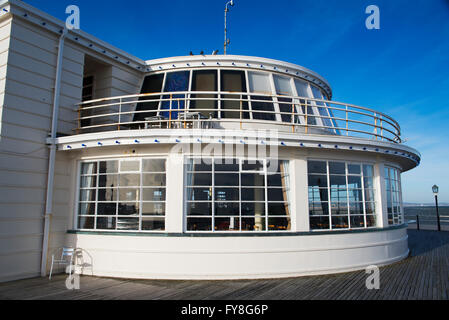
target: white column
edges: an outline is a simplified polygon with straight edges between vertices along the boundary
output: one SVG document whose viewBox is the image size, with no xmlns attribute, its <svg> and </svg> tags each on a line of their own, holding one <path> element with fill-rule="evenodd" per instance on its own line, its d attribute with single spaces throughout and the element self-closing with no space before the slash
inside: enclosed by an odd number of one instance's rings
<svg viewBox="0 0 449 320">
<path fill-rule="evenodd" d="M 376 206 L 377 226 L 381 228 L 388 227 L 387 199 L 386 189 L 385 186 L 385 182 L 384 169 L 385 167 L 383 163 L 377 162 L 374 167 L 374 182 L 375 192 Z"/>
<path fill-rule="evenodd" d="M 291 191 L 292 206 L 291 210 L 292 214 L 292 231 L 301 232 L 308 232 L 310 229 L 309 218 L 308 195 L 308 186 L 307 165 L 307 161 L 306 157 L 290 161 L 291 175 Z"/>
<path fill-rule="evenodd" d="M 166 232 L 175 233 L 183 233 L 183 223 L 184 219 L 183 210 L 184 186 L 184 172 L 183 167 L 184 163 L 182 154 L 171 154 L 167 157 L 166 170 Z"/>
</svg>

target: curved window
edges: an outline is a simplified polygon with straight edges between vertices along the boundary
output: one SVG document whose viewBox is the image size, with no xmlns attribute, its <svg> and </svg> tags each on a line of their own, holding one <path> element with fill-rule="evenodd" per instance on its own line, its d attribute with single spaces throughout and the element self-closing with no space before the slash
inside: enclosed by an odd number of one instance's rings
<svg viewBox="0 0 449 320">
<path fill-rule="evenodd" d="M 185 165 L 186 177 L 186 208 L 187 230 L 192 232 L 205 231 L 213 232 L 234 231 L 286 231 L 291 229 L 289 170 L 289 161 L 278 161 L 231 159 L 189 159 Z"/>
<path fill-rule="evenodd" d="M 369 164 L 340 162 L 336 161 L 308 161 L 308 175 L 310 230 L 317 230 L 367 228 L 376 226 L 375 203 L 374 197 L 375 191 L 373 186 L 374 172 L 373 166 Z"/>
<path fill-rule="evenodd" d="M 292 123 L 292 116 L 295 112 L 295 107 L 293 103 L 292 98 L 277 98 L 279 105 L 279 109 L 281 113 L 281 118 L 283 122 L 287 122 Z M 273 75 L 274 82 L 277 96 L 278 95 L 294 96 L 293 95 L 291 84 L 291 78 L 277 75 Z M 297 117 L 296 118 L 297 121 Z"/>
<path fill-rule="evenodd" d="M 316 125 L 316 118 L 312 115 L 314 114 L 312 105 L 311 101 L 303 99 L 300 99 L 301 110 L 306 120 L 305 122 L 309 125 Z M 309 84 L 305 82 L 298 79 L 295 79 L 294 81 L 298 97 L 302 97 L 311 98 L 311 97 L 308 90 L 309 86 Z M 307 103 L 307 107 L 306 109 L 306 105 Z"/>
<path fill-rule="evenodd" d="M 212 94 L 193 94 L 190 104 L 189 110 L 193 110 L 198 109 L 202 116 L 208 118 L 211 116 L 216 119 L 218 114 L 216 110 L 218 104 L 216 99 L 218 95 Z M 217 91 L 218 82 L 217 79 L 217 70 L 202 70 L 198 71 L 193 71 L 192 82 L 192 91 Z M 211 100 L 206 100 L 207 98 L 211 98 Z M 198 100 L 198 98 L 202 100 Z"/>
<path fill-rule="evenodd" d="M 161 98 L 161 96 L 149 96 L 147 97 L 140 97 L 138 101 L 146 101 L 137 104 L 136 108 L 136 112 L 134 115 L 134 121 L 144 121 L 146 118 L 156 116 L 159 106 L 159 101 L 151 102 L 151 100 L 157 100 Z M 164 78 L 164 74 L 155 74 L 157 75 L 146 76 L 144 82 L 142 86 L 141 94 L 150 93 L 158 93 L 162 91 L 163 80 Z M 153 112 L 141 112 L 146 110 Z"/>
<path fill-rule="evenodd" d="M 404 220 L 401 203 L 401 192 L 400 173 L 397 169 L 389 167 L 385 167 L 385 182 L 387 198 L 387 205 L 388 221 L 389 225 L 394 225 L 403 224 Z"/>
<path fill-rule="evenodd" d="M 221 107 L 222 110 L 221 115 L 222 118 L 238 118 L 249 119 L 249 112 L 243 112 L 240 110 L 248 110 L 248 104 L 246 95 L 230 95 L 222 94 Z M 221 92 L 236 92 L 241 93 L 247 91 L 246 85 L 246 81 L 245 72 L 241 71 L 227 70 L 221 70 Z M 230 111 L 232 110 L 238 110 L 236 111 Z"/>
<path fill-rule="evenodd" d="M 274 106 L 272 102 L 272 98 L 265 96 L 251 95 L 251 106 L 253 119 L 275 121 Z M 270 95 L 272 94 L 270 82 L 268 73 L 262 73 L 248 72 L 250 92 L 253 93 L 261 93 L 265 95 Z M 260 111 L 262 112 L 255 112 Z"/>
<path fill-rule="evenodd" d="M 186 94 L 174 94 L 172 95 L 164 95 L 163 98 L 164 100 L 161 105 L 161 110 L 159 115 L 169 120 L 178 118 L 178 112 L 175 110 L 183 109 L 185 108 Z M 189 91 L 189 80 L 190 71 L 182 71 L 180 72 L 171 72 L 166 74 L 166 78 L 164 88 L 164 92 L 170 92 Z M 166 109 L 168 111 L 161 111 Z"/>
<path fill-rule="evenodd" d="M 313 102 L 317 107 L 320 117 L 321 115 L 321 120 L 324 126 L 331 127 L 332 127 L 332 123 L 330 119 L 329 120 L 330 115 L 326 106 L 323 102 L 319 101 L 314 101 L 316 102 Z M 321 92 L 317 87 L 313 86 L 311 86 L 314 98 L 317 99 L 323 100 L 323 96 Z"/>
</svg>

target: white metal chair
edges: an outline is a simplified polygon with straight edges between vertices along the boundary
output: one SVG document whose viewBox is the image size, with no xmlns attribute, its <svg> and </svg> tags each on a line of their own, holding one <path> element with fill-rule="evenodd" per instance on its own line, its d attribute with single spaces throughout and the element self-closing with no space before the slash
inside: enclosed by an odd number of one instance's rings
<svg viewBox="0 0 449 320">
<path fill-rule="evenodd" d="M 60 265 L 69 266 L 69 273 L 71 276 L 73 264 L 73 259 L 75 251 L 75 248 L 63 247 L 61 250 L 61 254 L 60 259 L 56 259 L 54 254 L 52 254 L 52 259 L 50 272 L 49 277 L 50 280 L 51 278 L 54 265 Z"/>
</svg>

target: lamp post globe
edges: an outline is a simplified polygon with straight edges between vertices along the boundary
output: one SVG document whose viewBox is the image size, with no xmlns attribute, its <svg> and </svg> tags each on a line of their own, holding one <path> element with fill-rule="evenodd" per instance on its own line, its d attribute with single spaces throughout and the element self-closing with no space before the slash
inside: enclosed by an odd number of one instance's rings
<svg viewBox="0 0 449 320">
<path fill-rule="evenodd" d="M 435 184 L 432 188 L 432 190 L 434 194 L 434 195 L 438 195 L 439 189 L 440 188 L 436 185 Z"/>
<path fill-rule="evenodd" d="M 435 198 L 435 202 L 437 218 L 438 231 L 441 231 L 440 219 L 438 207 L 438 197 L 439 187 L 436 185 L 435 184 L 432 188 L 432 190 L 434 194 Z"/>
</svg>

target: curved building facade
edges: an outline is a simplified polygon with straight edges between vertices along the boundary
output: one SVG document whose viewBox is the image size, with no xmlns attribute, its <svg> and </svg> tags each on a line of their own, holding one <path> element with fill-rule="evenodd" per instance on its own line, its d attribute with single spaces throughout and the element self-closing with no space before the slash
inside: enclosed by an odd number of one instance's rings
<svg viewBox="0 0 449 320">
<path fill-rule="evenodd" d="M 420 153 L 402 143 L 400 126 L 394 119 L 379 111 L 332 100 L 331 85 L 317 73 L 295 64 L 264 58 L 230 55 L 200 55 L 143 61 L 78 30 L 66 31 L 62 22 L 19 1 L 3 1 L 0 30 L 9 38 L 2 122 L 2 166 L 9 171 L 22 172 L 12 176 L 2 172 L 5 190 L 0 197 L 2 226 L 8 239 L 0 249 L 0 255 L 9 255 L 0 264 L 0 281 L 47 273 L 52 252 L 63 245 L 79 248 L 86 263 L 82 273 L 100 276 L 159 279 L 239 279 L 287 277 L 359 270 L 371 265 L 386 265 L 405 258 L 409 254 L 402 202 L 401 174 L 419 165 Z"/>
<path fill-rule="evenodd" d="M 90 252 L 95 262 L 95 274 L 109 276 L 178 279 L 220 279 L 282 277 L 339 272 L 392 263 L 408 256 L 407 235 L 402 206 L 400 174 L 417 166 L 420 154 L 401 143 L 400 128 L 396 121 L 381 112 L 333 101 L 330 85 L 317 74 L 300 66 L 268 59 L 238 56 L 190 56 L 148 61 L 140 94 L 86 101 L 80 105 L 78 134 L 56 139 L 61 152 L 72 153 L 77 165 L 76 205 L 69 242 Z"/>
</svg>

